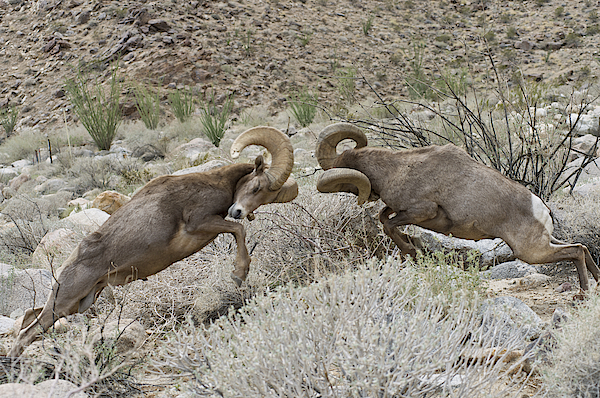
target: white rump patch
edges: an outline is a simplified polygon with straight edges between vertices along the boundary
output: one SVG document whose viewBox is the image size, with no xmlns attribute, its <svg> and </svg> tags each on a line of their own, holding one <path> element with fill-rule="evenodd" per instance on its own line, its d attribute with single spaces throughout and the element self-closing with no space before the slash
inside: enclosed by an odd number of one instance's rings
<svg viewBox="0 0 600 398">
<path fill-rule="evenodd" d="M 532 198 L 532 206 L 533 216 L 542 224 L 549 234 L 552 234 L 553 230 L 553 222 L 551 217 L 549 208 L 546 206 L 540 198 L 533 194 L 531 194 Z"/>
</svg>

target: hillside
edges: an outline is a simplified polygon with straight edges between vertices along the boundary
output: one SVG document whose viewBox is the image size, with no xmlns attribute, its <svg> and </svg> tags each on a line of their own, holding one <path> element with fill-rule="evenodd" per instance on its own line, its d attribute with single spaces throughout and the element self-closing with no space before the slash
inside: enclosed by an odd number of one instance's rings
<svg viewBox="0 0 600 398">
<path fill-rule="evenodd" d="M 218 95 L 234 92 L 238 111 L 257 105 L 265 106 L 272 115 L 286 108 L 285 100 L 295 91 L 305 87 L 317 91 L 321 106 L 334 106 L 339 100 L 339 77 L 354 67 L 356 77 L 364 77 L 380 95 L 390 100 L 408 95 L 405 78 L 422 66 L 427 76 L 458 75 L 464 70 L 475 83 L 494 79 L 486 54 L 488 46 L 497 68 L 510 79 L 519 74 L 548 85 L 577 88 L 594 81 L 598 74 L 598 17 L 595 3 L 589 0 L 569 2 L 565 5 L 558 1 L 359 1 L 231 1 L 227 2 L 199 1 L 184 2 L 102 1 L 93 3 L 76 0 L 35 1 L 3 0 L 0 4 L 0 106 L 19 105 L 21 112 L 20 127 L 38 127 L 43 133 L 73 119 L 64 89 L 65 79 L 74 77 L 79 63 L 120 59 L 120 72 L 126 83 L 141 82 L 162 89 L 164 93 L 175 87 L 197 87 L 201 93 L 213 88 Z M 357 99 L 373 96 L 370 88 L 358 81 Z M 130 102 L 125 111 L 130 117 L 135 110 Z"/>
</svg>

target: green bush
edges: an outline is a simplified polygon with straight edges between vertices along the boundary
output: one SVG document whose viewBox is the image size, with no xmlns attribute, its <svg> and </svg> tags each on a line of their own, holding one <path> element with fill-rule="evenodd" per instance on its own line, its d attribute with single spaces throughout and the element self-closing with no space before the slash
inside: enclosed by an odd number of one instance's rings
<svg viewBox="0 0 600 398">
<path fill-rule="evenodd" d="M 0 110 L 0 123 L 4 129 L 7 137 L 9 137 L 13 132 L 17 122 L 18 113 L 18 109 L 13 105 L 10 109 L 2 108 Z"/>
<path fill-rule="evenodd" d="M 66 88 L 73 106 L 75 112 L 100 150 L 109 150 L 113 140 L 116 135 L 118 126 L 121 122 L 122 118 L 121 110 L 119 104 L 119 99 L 121 91 L 121 85 L 117 77 L 118 63 L 115 62 L 112 67 L 108 90 L 103 89 L 102 85 L 97 77 L 90 83 L 89 75 L 90 73 L 89 69 L 80 68 L 77 73 L 77 78 L 66 80 Z"/>
<path fill-rule="evenodd" d="M 186 122 L 193 114 L 195 110 L 195 104 L 194 97 L 190 89 L 177 89 L 174 93 L 169 93 L 168 98 L 173 113 L 178 120 L 182 123 Z"/>
<path fill-rule="evenodd" d="M 225 100 L 220 110 L 215 102 L 215 93 L 213 92 L 208 100 L 205 96 L 205 100 L 201 102 L 201 113 L 199 117 L 202 127 L 203 132 L 215 147 L 219 147 L 221 139 L 222 139 L 226 131 L 226 124 L 229 119 L 233 106 L 233 94 L 230 94 Z"/>
<path fill-rule="evenodd" d="M 317 108 L 316 109 L 317 101 L 317 97 L 306 89 L 296 93 L 289 98 L 288 101 L 290 105 L 290 110 L 294 118 L 302 127 L 306 127 L 312 123 L 316 114 Z"/>
<path fill-rule="evenodd" d="M 157 90 L 156 94 L 153 94 L 145 87 L 139 84 L 135 86 L 133 90 L 136 102 L 136 107 L 147 129 L 154 130 L 158 127 L 160 115 L 160 100 L 159 91 Z"/>
</svg>

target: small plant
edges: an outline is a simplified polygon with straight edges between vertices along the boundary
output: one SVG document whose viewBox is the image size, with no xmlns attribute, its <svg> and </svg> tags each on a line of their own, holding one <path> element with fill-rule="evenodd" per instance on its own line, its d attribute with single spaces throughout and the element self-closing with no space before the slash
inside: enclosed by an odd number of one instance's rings
<svg viewBox="0 0 600 398">
<path fill-rule="evenodd" d="M 251 30 L 247 30 L 246 33 L 242 47 L 244 51 L 248 57 L 252 55 L 253 50 L 252 43 L 252 39 L 253 33 Z"/>
<path fill-rule="evenodd" d="M 588 35 L 589 36 L 598 34 L 600 31 L 600 25 L 596 24 L 585 27 L 586 28 L 586 35 Z"/>
<path fill-rule="evenodd" d="M 363 22 L 362 27 L 363 34 L 366 36 L 368 36 L 371 29 L 373 25 L 374 19 L 374 18 L 372 15 L 368 17 L 367 20 Z"/>
<path fill-rule="evenodd" d="M 118 61 L 116 61 L 112 67 L 108 90 L 104 89 L 97 78 L 90 84 L 88 77 L 89 73 L 89 69 L 80 68 L 77 73 L 77 78 L 66 80 L 66 89 L 69 94 L 75 112 L 90 135 L 100 150 L 109 150 L 116 133 L 119 125 L 122 119 L 121 111 L 119 105 L 119 100 L 121 89 L 121 85 L 117 77 Z"/>
<path fill-rule="evenodd" d="M 182 89 L 184 90 L 177 89 L 174 93 L 169 93 L 168 98 L 172 110 L 176 118 L 182 123 L 186 122 L 190 118 L 194 112 L 195 108 L 195 103 L 193 95 L 190 89 Z"/>
<path fill-rule="evenodd" d="M 219 148 L 220 142 L 224 135 L 226 130 L 226 124 L 229 119 L 233 106 L 233 93 L 226 98 L 220 111 L 216 104 L 214 91 L 208 100 L 206 98 L 201 104 L 201 109 L 200 120 L 204 133 L 214 146 Z"/>
<path fill-rule="evenodd" d="M 484 38 L 487 42 L 491 43 L 495 41 L 496 38 L 495 33 L 494 31 L 490 30 L 484 34 Z"/>
<path fill-rule="evenodd" d="M 346 102 L 351 102 L 354 97 L 354 93 L 356 89 L 356 82 L 355 84 L 356 76 L 356 69 L 352 67 L 349 67 L 338 70 L 338 77 L 337 75 L 339 81 L 338 90 L 342 98 Z"/>
<path fill-rule="evenodd" d="M 154 131 L 158 126 L 160 114 L 160 99 L 158 89 L 155 95 L 150 92 L 147 88 L 141 85 L 136 85 L 133 90 L 136 102 L 136 107 L 142 120 L 147 128 Z"/>
<path fill-rule="evenodd" d="M 598 14 L 596 10 L 594 9 L 589 12 L 588 16 L 591 22 L 596 22 L 598 19 Z"/>
<path fill-rule="evenodd" d="M 561 17 L 564 13 L 564 8 L 563 6 L 559 6 L 554 10 L 554 14 L 556 18 L 557 18 Z"/>
<path fill-rule="evenodd" d="M 311 124 L 315 117 L 317 108 L 316 109 L 317 101 L 316 96 L 305 89 L 304 91 L 298 92 L 291 96 L 288 101 L 290 105 L 290 111 L 295 119 L 302 127 L 306 127 Z"/>
<path fill-rule="evenodd" d="M 509 39 L 515 39 L 519 36 L 515 27 L 512 26 L 507 29 L 506 37 Z"/>
<path fill-rule="evenodd" d="M 0 123 L 4 129 L 7 139 L 13 132 L 17 122 L 18 110 L 15 105 L 8 109 L 4 108 L 0 109 Z"/>
<path fill-rule="evenodd" d="M 312 32 L 307 30 L 308 31 L 304 31 L 298 36 L 296 36 L 300 42 L 301 46 L 304 47 L 309 44 L 312 34 Z"/>
</svg>

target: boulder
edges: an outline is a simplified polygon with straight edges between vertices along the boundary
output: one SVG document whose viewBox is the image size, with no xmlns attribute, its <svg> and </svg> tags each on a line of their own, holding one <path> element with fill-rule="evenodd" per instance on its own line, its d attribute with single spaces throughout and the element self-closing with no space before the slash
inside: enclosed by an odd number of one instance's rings
<svg viewBox="0 0 600 398">
<path fill-rule="evenodd" d="M 524 302 L 514 297 L 504 296 L 485 300 L 479 310 L 483 325 L 490 333 L 495 329 L 493 338 L 494 342 L 494 346 L 501 346 L 510 341 L 515 337 L 519 337 L 522 341 L 522 346 L 524 349 L 528 342 L 539 336 L 543 326 L 543 322 L 539 316 L 528 306 Z"/>
<path fill-rule="evenodd" d="M 172 174 L 175 175 L 181 175 L 200 172 L 204 172 L 213 169 L 221 167 L 228 164 L 228 163 L 222 160 L 213 160 L 197 166 L 183 169 L 177 171 Z"/>
<path fill-rule="evenodd" d="M 98 228 L 111 216 L 107 213 L 97 208 L 92 208 L 88 209 L 85 209 L 80 212 L 71 214 L 60 222 L 61 226 L 86 233 L 94 232 Z"/>
<path fill-rule="evenodd" d="M 21 383 L 9 383 L 0 385 L 0 396 L 5 397 L 16 397 L 39 398 L 62 398 L 68 395 L 70 391 L 72 391 L 78 388 L 76 385 L 65 380 L 59 379 L 53 379 L 44 381 L 36 385 Z M 71 398 L 88 398 L 87 394 L 83 392 L 78 392 L 70 395 Z"/>
<path fill-rule="evenodd" d="M 34 266 L 44 269 L 49 270 L 60 268 L 59 267 L 75 248 L 83 236 L 70 229 L 64 228 L 61 228 L 47 233 L 42 239 L 32 255 L 31 261 Z"/>
<path fill-rule="evenodd" d="M 127 196 L 115 191 L 104 191 L 97 196 L 92 202 L 91 207 L 99 209 L 111 215 L 130 200 L 130 197 Z"/>
<path fill-rule="evenodd" d="M 506 279 L 521 278 L 529 275 L 538 273 L 538 268 L 534 266 L 517 259 L 517 260 L 502 263 L 495 266 L 487 270 L 482 272 L 483 276 L 490 279 Z"/>
<path fill-rule="evenodd" d="M 0 316 L 0 335 L 9 335 L 13 333 L 13 329 L 15 322 L 15 320 L 9 317 L 4 316 Z"/>
<path fill-rule="evenodd" d="M 195 138 L 189 142 L 181 145 L 175 148 L 169 155 L 170 159 L 171 158 L 183 157 L 188 159 L 193 162 L 197 160 L 201 156 L 213 149 L 214 149 L 214 145 L 211 143 L 201 138 Z"/>
<path fill-rule="evenodd" d="M 514 255 L 510 247 L 500 239 L 484 239 L 477 241 L 455 238 L 451 237 L 419 227 L 415 227 L 415 236 L 420 245 L 432 251 L 456 251 L 465 255 L 470 251 L 480 255 L 480 267 L 485 268 L 507 261 L 514 259 Z"/>
<path fill-rule="evenodd" d="M 14 190 L 14 191 L 18 191 L 21 186 L 26 182 L 30 180 L 30 176 L 25 173 L 23 173 L 18 176 L 11 179 L 8 184 L 10 188 Z"/>
<path fill-rule="evenodd" d="M 47 298 L 51 291 L 52 275 L 50 271 L 42 269 L 31 269 L 19 270 L 7 264 L 0 264 L 0 314 L 7 316 L 17 309 L 24 309 L 43 306 Z"/>
</svg>

